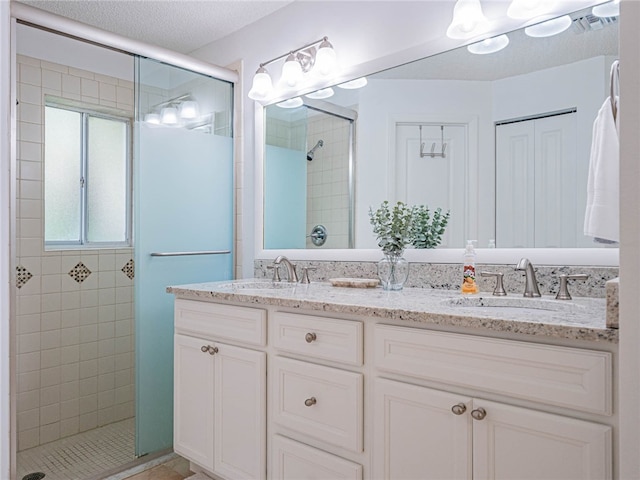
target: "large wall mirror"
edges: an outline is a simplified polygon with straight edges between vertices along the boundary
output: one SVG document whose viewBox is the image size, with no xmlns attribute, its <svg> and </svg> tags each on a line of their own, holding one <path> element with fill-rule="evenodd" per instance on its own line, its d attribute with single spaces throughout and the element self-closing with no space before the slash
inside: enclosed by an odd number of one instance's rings
<svg viewBox="0 0 640 480">
<path fill-rule="evenodd" d="M 552 37 L 534 38 L 519 30 L 508 33 L 509 46 L 493 54 L 474 54 L 463 47 L 367 76 L 366 86 L 356 89 L 334 88 L 300 97 L 303 105 L 286 109 L 280 104 L 267 105 L 257 123 L 263 151 L 263 250 L 286 249 L 378 248 L 369 223 L 369 207 L 377 208 L 383 200 L 408 202 L 450 211 L 451 217 L 440 249 L 462 249 L 467 239 L 477 239 L 479 248 L 516 249 L 586 249 L 615 250 L 583 235 L 583 228 L 593 121 L 610 92 L 610 68 L 618 53 L 618 18 L 595 18 L 589 9 L 571 14 L 572 24 L 566 31 Z M 320 245 L 314 242 L 313 229 L 318 223 L 326 227 L 326 241 Z M 286 225 L 276 219 L 286 217 Z"/>
</svg>

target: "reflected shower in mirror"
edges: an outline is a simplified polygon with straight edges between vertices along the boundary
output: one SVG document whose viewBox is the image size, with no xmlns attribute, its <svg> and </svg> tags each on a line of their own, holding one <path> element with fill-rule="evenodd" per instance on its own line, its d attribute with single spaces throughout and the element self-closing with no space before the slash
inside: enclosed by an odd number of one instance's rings
<svg viewBox="0 0 640 480">
<path fill-rule="evenodd" d="M 368 209 L 386 200 L 420 204 L 451 211 L 451 220 L 440 248 L 463 248 L 467 239 L 477 239 L 480 249 L 495 245 L 499 248 L 603 247 L 582 234 L 593 120 L 609 91 L 609 70 L 618 53 L 618 19 L 593 17 L 590 9 L 573 13 L 571 27 L 557 36 L 533 39 L 520 30 L 508 33 L 509 46 L 492 54 L 476 55 L 463 47 L 367 76 L 368 83 L 361 89 L 331 88 L 332 94 L 321 101 L 302 96 L 305 105 L 287 114 L 299 116 L 288 123 L 279 123 L 280 135 L 288 138 L 309 125 L 314 116 L 305 113 L 321 102 L 325 110 L 345 108 L 358 112 L 353 127 L 357 133 L 353 157 L 355 199 L 348 203 L 352 209 L 355 248 L 377 248 L 368 220 Z M 268 234 L 275 224 L 269 212 L 270 192 L 280 190 L 265 164 L 265 248 L 314 248 L 310 242 L 281 242 Z M 314 158 L 310 165 L 327 153 L 327 136 L 310 134 L 296 148 Z M 307 182 L 306 215 L 295 238 L 308 234 L 318 221 L 308 217 L 310 198 L 318 199 L 316 186 Z M 272 146 L 270 124 L 280 108 L 273 105 L 266 107 L 266 163 Z M 323 248 L 345 248 L 331 243 L 332 229 L 325 218 L 329 239 Z M 432 147 L 437 153 L 446 143 L 445 156 L 430 156 Z M 311 150 L 321 138 L 326 146 Z M 324 197 L 318 202 L 328 204 Z"/>
<path fill-rule="evenodd" d="M 319 101 L 312 104 L 290 109 L 274 105 L 266 108 L 266 142 L 264 156 L 264 248 L 353 248 L 353 182 L 352 167 L 353 145 L 353 126 L 357 112 Z M 319 241 L 318 231 L 322 231 L 323 241 Z"/>
</svg>

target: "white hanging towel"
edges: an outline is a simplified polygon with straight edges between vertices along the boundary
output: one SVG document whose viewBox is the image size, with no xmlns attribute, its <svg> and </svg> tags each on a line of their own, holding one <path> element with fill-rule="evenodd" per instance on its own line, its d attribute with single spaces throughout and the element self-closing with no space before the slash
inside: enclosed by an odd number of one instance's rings
<svg viewBox="0 0 640 480">
<path fill-rule="evenodd" d="M 587 189 L 587 201 L 584 226 L 584 232 L 586 236 L 594 237 L 594 241 L 602 243 L 619 243 L 619 142 L 617 122 L 613 115 L 611 98 L 609 96 L 601 107 L 594 122 Z M 618 98 L 615 96 L 615 103 L 617 108 Z"/>
</svg>

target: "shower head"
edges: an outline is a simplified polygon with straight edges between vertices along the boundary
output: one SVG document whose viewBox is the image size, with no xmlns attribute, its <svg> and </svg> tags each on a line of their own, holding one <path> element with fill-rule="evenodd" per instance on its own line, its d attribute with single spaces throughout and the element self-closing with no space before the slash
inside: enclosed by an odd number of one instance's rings
<svg viewBox="0 0 640 480">
<path fill-rule="evenodd" d="M 323 145 L 324 143 L 322 139 L 320 139 L 315 145 L 312 149 L 307 152 L 307 159 L 308 161 L 312 161 L 314 157 L 315 151 L 317 149 L 324 146 Z"/>
</svg>

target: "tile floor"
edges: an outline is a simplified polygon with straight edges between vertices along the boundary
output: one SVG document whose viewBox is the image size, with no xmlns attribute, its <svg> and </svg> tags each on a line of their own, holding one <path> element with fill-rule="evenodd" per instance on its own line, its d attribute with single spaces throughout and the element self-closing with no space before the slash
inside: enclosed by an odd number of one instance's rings
<svg viewBox="0 0 640 480">
<path fill-rule="evenodd" d="M 42 472 L 46 474 L 45 480 L 80 480 L 98 475 L 103 472 L 128 463 L 135 460 L 135 428 L 134 419 L 131 418 L 43 445 L 22 451 L 17 453 L 17 480 L 21 480 L 28 473 Z M 166 477 L 167 480 L 181 479 L 185 477 Z"/>
</svg>

